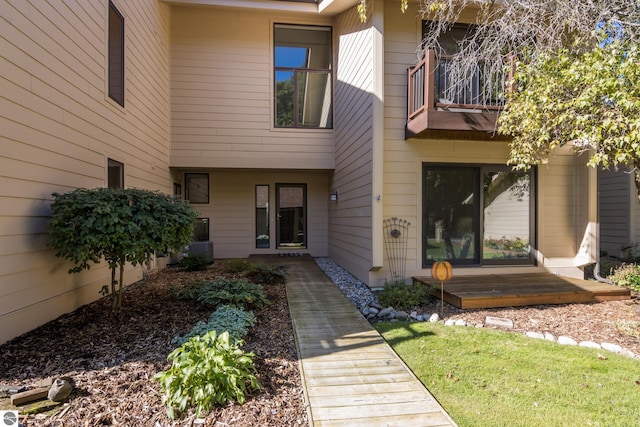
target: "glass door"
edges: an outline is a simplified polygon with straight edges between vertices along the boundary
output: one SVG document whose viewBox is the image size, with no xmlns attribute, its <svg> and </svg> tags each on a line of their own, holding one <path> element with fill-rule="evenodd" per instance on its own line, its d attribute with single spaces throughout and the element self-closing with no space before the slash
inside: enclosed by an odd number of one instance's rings
<svg viewBox="0 0 640 427">
<path fill-rule="evenodd" d="M 277 236 L 277 248 L 306 248 L 307 244 L 306 219 L 306 184 L 276 184 L 276 200 L 277 228 L 276 232 Z"/>
<path fill-rule="evenodd" d="M 531 176 L 529 172 L 512 171 L 504 167 L 485 167 L 482 174 L 483 188 L 483 264 L 531 263 L 531 253 L 530 249 L 532 229 Z"/>
<path fill-rule="evenodd" d="M 454 264 L 473 264 L 478 263 L 479 222 L 478 213 L 479 195 L 477 189 L 477 168 L 427 165 L 424 172 L 425 228 L 425 263 L 432 263 L 438 260 L 447 260 Z"/>
</svg>

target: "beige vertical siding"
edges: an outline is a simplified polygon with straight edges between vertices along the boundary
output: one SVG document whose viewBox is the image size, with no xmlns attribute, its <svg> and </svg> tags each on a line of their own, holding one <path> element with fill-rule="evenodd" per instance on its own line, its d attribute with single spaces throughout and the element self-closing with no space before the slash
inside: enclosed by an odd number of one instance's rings
<svg viewBox="0 0 640 427">
<path fill-rule="evenodd" d="M 398 217 L 410 222 L 406 275 L 429 275 L 422 267 L 422 166 L 423 162 L 482 164 L 506 164 L 509 155 L 507 142 L 493 141 L 422 140 L 415 139 L 404 141 L 404 128 L 406 120 L 407 90 L 407 68 L 417 63 L 416 48 L 420 40 L 421 23 L 414 13 L 399 13 L 396 2 L 386 2 L 385 9 L 384 37 L 385 55 L 384 121 L 385 127 L 384 169 L 375 173 L 384 173 L 384 218 Z M 539 236 L 539 248 L 544 261 L 557 262 L 564 267 L 572 268 L 579 244 L 576 240 L 577 231 L 575 194 L 576 176 L 574 172 L 575 156 L 569 152 L 561 151 L 551 158 L 550 165 L 539 168 L 538 208 Z M 379 286 L 390 277 L 385 258 L 385 267 L 379 272 L 371 274 L 370 286 Z M 457 268 L 457 274 L 479 274 L 490 270 L 474 268 Z M 504 272 L 515 269 L 504 267 Z M 514 267 L 521 271 L 524 267 Z"/>
<path fill-rule="evenodd" d="M 172 9 L 171 42 L 171 165 L 177 167 L 224 168 L 333 169 L 335 164 L 334 157 L 333 130 L 273 129 L 273 100 L 272 28 L 274 23 L 331 24 L 326 18 L 304 18 L 264 11 L 255 12 L 226 8 L 176 8 Z"/>
<path fill-rule="evenodd" d="M 330 203 L 330 226 L 329 230 L 330 256 L 341 265 L 362 280 L 369 281 L 369 271 L 374 262 L 373 198 L 374 186 L 373 180 L 374 150 L 375 59 L 374 55 L 376 30 L 374 16 L 376 3 L 369 2 L 367 23 L 361 23 L 355 10 L 349 10 L 337 18 L 334 29 L 337 49 L 336 102 L 336 166 L 331 187 L 339 192 L 339 201 Z"/>
<path fill-rule="evenodd" d="M 69 264 L 61 262 L 46 245 L 47 218 L 50 213 L 51 193 L 68 191 L 80 187 L 101 187 L 106 185 L 106 158 L 111 157 L 125 163 L 125 185 L 164 191 L 170 191 L 168 163 L 169 121 L 168 37 L 170 8 L 153 0 L 113 1 L 125 18 L 125 91 L 125 110 L 106 96 L 106 48 L 107 0 L 60 2 L 48 2 L 37 0 L 0 0 L 0 145 L 4 148 L 0 157 L 0 325 L 0 343 L 99 297 L 99 288 L 108 283 L 109 271 L 102 265 L 80 274 L 67 275 Z M 141 278 L 141 269 L 128 270 L 127 282 Z"/>
<path fill-rule="evenodd" d="M 214 245 L 214 258 L 244 258 L 252 254 L 271 254 L 289 252 L 308 253 L 314 256 L 328 256 L 327 229 L 328 225 L 328 189 L 329 173 L 316 171 L 269 171 L 197 170 L 209 174 L 210 186 L 210 204 L 193 204 L 198 211 L 201 218 L 210 218 L 210 238 Z M 275 247 L 276 235 L 276 184 L 307 184 L 307 249 L 282 250 Z M 256 249 L 255 244 L 255 185 L 269 185 L 269 206 L 271 247 L 267 249 Z"/>
<path fill-rule="evenodd" d="M 629 174 L 624 171 L 599 171 L 599 177 L 600 241 L 601 249 L 614 256 L 622 256 L 621 249 L 633 242 L 640 242 L 631 230 L 639 228 L 632 222 L 637 216 L 634 211 L 638 202 L 633 191 L 635 187 Z"/>
</svg>

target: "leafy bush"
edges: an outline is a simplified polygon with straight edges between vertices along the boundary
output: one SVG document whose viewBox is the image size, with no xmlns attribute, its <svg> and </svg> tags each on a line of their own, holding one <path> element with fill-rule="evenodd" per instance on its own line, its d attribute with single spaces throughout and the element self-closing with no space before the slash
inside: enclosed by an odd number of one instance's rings
<svg viewBox="0 0 640 427">
<path fill-rule="evenodd" d="M 411 285 L 407 285 L 402 282 L 395 282 L 393 283 L 385 283 L 384 289 L 379 292 L 377 296 L 380 303 L 386 307 L 394 307 L 395 309 L 406 310 L 419 307 L 428 304 L 432 298 L 429 292 L 430 286 L 420 282 L 415 282 Z"/>
<path fill-rule="evenodd" d="M 160 372 L 153 377 L 160 382 L 163 395 L 163 402 L 167 408 L 167 413 L 170 418 L 181 415 L 188 407 L 196 407 L 197 417 L 207 412 L 215 405 L 223 405 L 234 400 L 241 404 L 245 402 L 245 391 L 258 390 L 261 386 L 255 375 L 256 371 L 253 361 L 254 353 L 246 353 L 239 348 L 242 342 L 232 343 L 227 332 L 217 335 L 214 330 L 202 336 L 195 336 L 169 354 L 168 359 L 172 364 L 168 370 Z"/>
<path fill-rule="evenodd" d="M 225 305 L 226 304 L 238 307 L 243 307 L 252 306 L 260 308 L 267 304 L 268 302 L 261 285 L 254 284 L 242 279 L 234 279 L 220 278 L 212 282 L 206 283 L 200 289 L 197 300 L 202 303 L 213 306 Z"/>
<path fill-rule="evenodd" d="M 197 212 L 187 203 L 176 198 L 152 191 L 136 189 L 98 188 L 94 189 L 77 189 L 64 194 L 53 193 L 52 215 L 49 221 L 48 245 L 56 250 L 56 256 L 69 260 L 75 265 L 68 273 L 77 273 L 105 260 L 111 271 L 111 291 L 114 307 L 121 306 L 124 275 L 124 266 L 128 263 L 135 265 L 146 263 L 156 251 L 165 251 L 183 247 L 191 238 Z M 116 281 L 116 272 L 119 268 L 119 279 Z"/>
<path fill-rule="evenodd" d="M 249 264 L 244 260 L 238 259 L 227 260 L 222 269 L 222 272 L 228 274 L 240 274 L 245 272 L 249 268 Z"/>
<path fill-rule="evenodd" d="M 273 284 L 283 284 L 286 280 L 286 266 L 280 265 L 261 263 L 249 263 L 247 269 L 244 273 L 244 276 L 249 280 L 255 283 L 266 284 L 268 285 Z"/>
<path fill-rule="evenodd" d="M 170 285 L 170 291 L 176 298 L 181 299 L 188 299 L 197 300 L 199 294 L 201 289 L 207 282 L 202 280 L 193 280 L 182 286 L 173 285 L 175 284 Z"/>
<path fill-rule="evenodd" d="M 622 264 L 622 265 L 614 269 L 612 273 L 608 277 L 612 282 L 619 286 L 628 287 L 637 291 L 640 291 L 640 266 L 633 264 Z"/>
<path fill-rule="evenodd" d="M 185 336 L 174 338 L 173 342 L 182 345 L 191 338 L 198 335 L 204 335 L 210 331 L 216 331 L 219 335 L 223 332 L 228 332 L 232 343 L 236 343 L 243 339 L 251 327 L 255 325 L 256 319 L 252 312 L 226 305 L 217 308 L 210 316 L 208 322 L 199 321 Z"/>
<path fill-rule="evenodd" d="M 202 271 L 206 269 L 210 263 L 204 255 L 197 255 L 189 254 L 189 256 L 183 258 L 180 262 L 179 266 L 185 271 L 191 272 L 194 271 Z"/>
</svg>

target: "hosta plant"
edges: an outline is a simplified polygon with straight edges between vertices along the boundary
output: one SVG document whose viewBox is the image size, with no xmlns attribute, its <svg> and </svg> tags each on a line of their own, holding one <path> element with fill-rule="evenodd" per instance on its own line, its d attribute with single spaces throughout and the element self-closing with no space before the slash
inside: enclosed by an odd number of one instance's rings
<svg viewBox="0 0 640 427">
<path fill-rule="evenodd" d="M 201 336 L 193 337 L 169 354 L 168 359 L 172 364 L 168 370 L 159 372 L 154 378 L 160 382 L 163 395 L 163 402 L 166 406 L 168 416 L 172 419 L 183 414 L 189 408 L 195 408 L 197 416 L 208 413 L 215 405 L 224 405 L 231 401 L 236 401 L 242 405 L 245 401 L 245 393 L 261 387 L 255 375 L 256 371 L 253 361 L 254 353 L 245 353 L 240 347 L 242 342 L 232 343 L 227 332 L 218 335 L 214 330 Z"/>
</svg>

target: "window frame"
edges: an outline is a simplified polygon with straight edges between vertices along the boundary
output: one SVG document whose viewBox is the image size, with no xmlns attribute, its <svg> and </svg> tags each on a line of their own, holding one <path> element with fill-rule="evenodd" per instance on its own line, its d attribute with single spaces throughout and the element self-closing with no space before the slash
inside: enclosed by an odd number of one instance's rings
<svg viewBox="0 0 640 427">
<path fill-rule="evenodd" d="M 273 80 L 273 127 L 277 129 L 300 129 L 329 130 L 333 129 L 334 121 L 334 93 L 333 64 L 333 27 L 324 25 L 310 25 L 277 23 L 273 23 L 273 72 L 272 76 Z M 329 35 L 329 43 L 327 47 L 329 59 L 327 68 L 277 66 L 277 51 L 278 47 L 297 47 L 293 46 L 278 45 L 277 40 L 277 29 L 296 29 L 305 30 L 326 31 Z M 300 80 L 307 81 L 313 75 L 321 75 L 326 75 L 329 87 L 329 101 L 328 124 L 325 126 L 310 126 L 303 123 L 299 113 L 300 105 L 299 100 L 300 96 L 299 85 Z M 291 126 L 278 124 L 278 73 L 293 73 L 293 93 L 292 120 L 293 122 Z M 307 75 L 306 79 L 300 79 L 300 75 Z M 322 99 L 326 102 L 326 98 Z"/>
<path fill-rule="evenodd" d="M 467 164 L 423 162 L 421 179 L 422 191 L 422 218 L 421 255 L 423 268 L 430 268 L 437 259 L 428 259 L 428 219 L 427 199 L 426 172 L 430 168 L 468 169 L 474 171 L 474 208 L 473 215 L 475 226 L 474 231 L 474 258 L 460 260 L 460 262 L 451 262 L 455 265 L 469 267 L 517 265 L 536 265 L 535 250 L 537 246 L 537 207 L 538 203 L 537 196 L 537 168 L 532 167 L 529 172 L 529 205 L 528 209 L 529 217 L 529 256 L 525 258 L 485 259 L 484 254 L 484 235 L 485 231 L 483 178 L 485 173 L 493 171 L 512 171 L 510 166 L 498 164 Z"/>
<path fill-rule="evenodd" d="M 107 188 L 124 188 L 125 181 L 124 170 L 124 163 L 111 158 L 107 158 Z M 118 185 L 111 185 L 112 181 L 117 180 L 119 181 Z M 111 172 L 117 169 L 118 171 L 118 177 Z"/>
<path fill-rule="evenodd" d="M 270 206 L 270 184 L 255 184 L 255 209 L 254 213 L 255 217 L 255 249 L 268 249 L 271 247 Z M 266 188 L 266 201 L 264 207 L 259 206 L 259 188 L 264 187 Z M 264 221 L 259 220 L 262 214 Z M 264 212 L 258 210 L 264 208 Z M 260 231 L 266 231 L 263 233 Z M 262 237 L 266 235 L 266 238 Z"/>
<path fill-rule="evenodd" d="M 185 200 L 189 201 L 192 204 L 210 204 L 210 194 L 209 173 L 194 172 L 196 173 L 185 173 Z M 201 178 L 205 177 L 206 175 L 206 180 L 204 180 L 205 186 L 206 198 L 199 198 L 195 200 L 192 200 L 193 195 L 194 191 L 190 187 L 190 178 Z"/>
<path fill-rule="evenodd" d="M 125 18 L 115 5 L 112 0 L 109 0 L 108 5 L 107 40 L 107 90 L 109 98 L 122 107 L 125 105 Z"/>
</svg>

